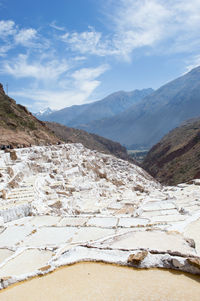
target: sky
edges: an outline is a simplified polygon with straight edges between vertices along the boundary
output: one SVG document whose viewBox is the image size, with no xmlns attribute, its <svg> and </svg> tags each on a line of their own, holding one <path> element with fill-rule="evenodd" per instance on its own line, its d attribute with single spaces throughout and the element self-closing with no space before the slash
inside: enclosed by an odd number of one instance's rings
<svg viewBox="0 0 200 301">
<path fill-rule="evenodd" d="M 47 107 L 58 109 L 73 105 L 78 105 L 99 100 L 114 92 L 122 90 L 129 91 L 151 87 L 155 89 L 185 73 L 200 64 L 200 0 L 74 0 L 0 0 L 0 80 L 9 96 L 13 98 L 19 103 L 27 106 L 30 111 L 36 112 Z"/>
</svg>

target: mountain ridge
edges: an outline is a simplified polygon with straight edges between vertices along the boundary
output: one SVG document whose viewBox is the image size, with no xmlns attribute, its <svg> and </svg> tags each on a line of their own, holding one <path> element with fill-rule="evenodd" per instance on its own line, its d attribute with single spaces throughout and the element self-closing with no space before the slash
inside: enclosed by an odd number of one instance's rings
<svg viewBox="0 0 200 301">
<path fill-rule="evenodd" d="M 200 117 L 192 119 L 185 122 L 180 126 L 176 128 L 171 131 L 166 135 L 155 145 L 151 149 L 148 153 L 142 165 L 142 167 L 158 180 L 165 184 L 172 185 L 176 185 L 180 183 L 187 182 L 200 177 L 200 169 L 199 165 L 200 153 Z"/>
<path fill-rule="evenodd" d="M 101 100 L 96 101 L 91 103 L 80 105 L 74 105 L 70 107 L 65 108 L 52 113 L 47 116 L 40 116 L 40 119 L 44 121 L 49 121 L 58 122 L 67 126 L 80 128 L 79 127 L 80 124 L 84 124 L 90 122 L 94 120 L 98 120 L 114 116 L 118 114 L 123 111 L 129 107 L 135 102 L 140 101 L 144 97 L 149 94 L 153 92 L 153 89 L 150 88 L 141 90 L 136 90 L 129 92 L 119 91 L 111 94 Z"/>
<path fill-rule="evenodd" d="M 149 148 L 159 141 L 165 134 L 177 126 L 182 122 L 190 118 L 197 117 L 200 113 L 200 67 L 197 67 L 186 74 L 168 83 L 144 98 L 139 102 L 133 105 L 125 111 L 116 116 L 88 124 L 82 125 L 79 127 L 89 132 L 104 136 L 109 139 L 117 141 L 130 148 L 145 147 Z"/>
</svg>

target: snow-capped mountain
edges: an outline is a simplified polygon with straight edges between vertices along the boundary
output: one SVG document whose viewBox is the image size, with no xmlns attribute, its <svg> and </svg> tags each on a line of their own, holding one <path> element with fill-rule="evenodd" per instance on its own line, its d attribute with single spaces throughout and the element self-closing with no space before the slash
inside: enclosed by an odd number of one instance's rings
<svg viewBox="0 0 200 301">
<path fill-rule="evenodd" d="M 40 110 L 39 112 L 33 114 L 37 117 L 46 116 L 47 116 L 52 113 L 56 111 L 51 109 L 52 108 L 47 107 L 45 108 Z"/>
</svg>

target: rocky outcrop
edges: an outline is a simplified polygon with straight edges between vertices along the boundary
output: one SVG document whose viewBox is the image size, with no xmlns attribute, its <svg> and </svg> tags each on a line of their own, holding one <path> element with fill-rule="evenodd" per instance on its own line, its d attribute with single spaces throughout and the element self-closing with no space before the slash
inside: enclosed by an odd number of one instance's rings
<svg viewBox="0 0 200 301">
<path fill-rule="evenodd" d="M 199 269 L 200 269 L 200 258 L 188 258 L 187 261 L 189 264 Z"/>
<path fill-rule="evenodd" d="M 146 251 L 141 251 L 143 252 L 139 252 L 135 254 L 131 254 L 128 258 L 128 261 L 127 262 L 132 265 L 138 265 L 145 259 L 148 254 L 148 252 Z"/>
</svg>

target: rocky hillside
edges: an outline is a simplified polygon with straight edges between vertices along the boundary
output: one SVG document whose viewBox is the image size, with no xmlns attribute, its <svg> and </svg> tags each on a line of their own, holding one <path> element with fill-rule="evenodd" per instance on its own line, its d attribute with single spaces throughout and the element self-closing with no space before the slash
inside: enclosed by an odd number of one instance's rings
<svg viewBox="0 0 200 301">
<path fill-rule="evenodd" d="M 159 143 L 152 147 L 147 156 L 142 166 L 152 175 L 157 179 L 162 182 L 166 184 L 173 185 L 191 180 L 200 177 L 200 166 L 199 162 L 200 158 L 200 118 L 196 118 L 188 121 L 183 124 L 179 127 L 173 130 L 162 139 Z"/>
<path fill-rule="evenodd" d="M 86 148 L 88 148 L 92 150 L 96 150 L 103 153 L 107 154 L 111 154 L 119 158 L 133 162 L 135 162 L 128 154 L 125 147 L 124 147 L 118 143 L 94 134 L 90 134 L 85 131 L 68 127 L 61 125 L 57 123 L 50 122 L 46 122 L 46 124 L 56 135 L 57 136 L 64 141 L 68 143 L 79 143 L 83 144 Z"/>
<path fill-rule="evenodd" d="M 159 141 L 164 135 L 174 128 L 178 126 L 183 122 L 191 118 L 198 117 L 200 114 L 200 67 L 197 67 L 188 73 L 163 86 L 148 96 L 133 105 L 126 111 L 111 118 L 93 122 L 81 127 L 81 129 L 100 135 L 112 140 L 117 141 L 131 149 L 142 147 L 149 148 Z"/>
<path fill-rule="evenodd" d="M 7 145 L 20 146 L 18 145 L 28 146 L 31 144 L 37 145 L 42 144 L 52 143 L 56 143 L 61 140 L 55 136 L 49 128 L 47 128 L 45 124 L 36 118 L 23 106 L 18 104 L 12 99 L 5 94 L 2 84 L 0 84 L 0 145 Z"/>
</svg>

